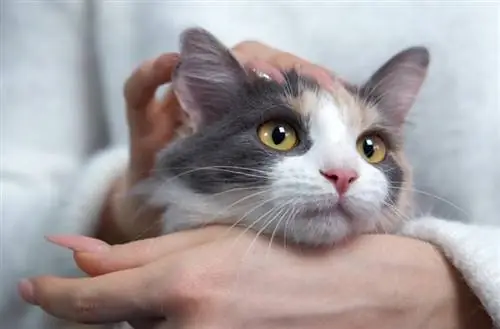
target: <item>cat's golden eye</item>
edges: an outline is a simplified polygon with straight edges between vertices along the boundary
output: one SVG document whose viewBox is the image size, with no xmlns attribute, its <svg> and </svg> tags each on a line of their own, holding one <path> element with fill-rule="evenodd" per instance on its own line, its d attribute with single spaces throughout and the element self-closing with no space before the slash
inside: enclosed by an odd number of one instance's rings
<svg viewBox="0 0 500 329">
<path fill-rule="evenodd" d="M 297 145 L 298 141 L 297 133 L 294 128 L 287 124 L 282 122 L 278 122 L 270 121 L 260 126 L 258 130 L 258 136 L 261 142 L 265 145 L 273 149 L 281 151 L 288 151 L 292 149 Z"/>
<path fill-rule="evenodd" d="M 385 159 L 387 151 L 387 148 L 383 140 L 379 137 L 375 135 L 368 135 L 362 137 L 358 139 L 357 144 L 357 149 L 358 151 L 366 161 L 372 164 L 376 164 L 379 163 Z"/>
</svg>

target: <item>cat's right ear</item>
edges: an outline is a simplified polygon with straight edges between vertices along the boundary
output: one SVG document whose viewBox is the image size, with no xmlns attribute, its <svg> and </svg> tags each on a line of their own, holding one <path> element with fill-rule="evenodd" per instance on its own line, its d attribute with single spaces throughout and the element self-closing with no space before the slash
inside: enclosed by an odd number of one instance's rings
<svg viewBox="0 0 500 329">
<path fill-rule="evenodd" d="M 396 126 L 401 126 L 404 122 L 419 92 L 427 74 L 430 58 L 429 51 L 424 47 L 418 47 L 409 48 L 398 53 L 390 59 L 372 75 L 370 79 L 362 86 L 361 95 L 375 103 L 385 117 Z"/>
<path fill-rule="evenodd" d="M 244 69 L 227 48 L 206 30 L 198 28 L 191 28 L 182 32 L 180 40 L 180 62 L 173 75 L 173 82 L 174 90 L 182 108 L 188 115 L 195 131 L 199 127 L 216 121 L 229 111 L 234 104 L 234 100 L 242 91 L 246 83 L 247 75 Z"/>
</svg>

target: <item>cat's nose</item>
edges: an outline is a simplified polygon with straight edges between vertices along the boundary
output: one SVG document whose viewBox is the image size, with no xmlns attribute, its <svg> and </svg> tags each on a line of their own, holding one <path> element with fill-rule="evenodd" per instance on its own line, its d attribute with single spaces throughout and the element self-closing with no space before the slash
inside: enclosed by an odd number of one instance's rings
<svg viewBox="0 0 500 329">
<path fill-rule="evenodd" d="M 356 181 L 359 177 L 357 172 L 351 169 L 331 169 L 333 170 L 321 171 L 322 175 L 331 182 L 333 183 L 336 188 L 340 196 L 346 193 L 352 183 Z"/>
</svg>

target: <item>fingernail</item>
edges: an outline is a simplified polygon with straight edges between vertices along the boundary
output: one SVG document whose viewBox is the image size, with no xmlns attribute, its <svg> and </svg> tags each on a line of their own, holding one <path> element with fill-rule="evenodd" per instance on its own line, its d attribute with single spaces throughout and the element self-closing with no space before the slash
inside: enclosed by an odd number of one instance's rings
<svg viewBox="0 0 500 329">
<path fill-rule="evenodd" d="M 93 253 L 106 251 L 109 250 L 110 246 L 104 242 L 100 240 L 84 236 L 69 236 L 71 235 L 64 236 L 51 236 L 45 237 L 48 241 L 57 245 L 63 247 L 70 249 L 76 252 L 89 252 Z"/>
<path fill-rule="evenodd" d="M 280 70 L 267 63 L 263 61 L 255 60 L 249 60 L 244 66 L 258 76 L 261 77 L 273 80 L 279 83 L 284 83 L 284 76 Z"/>
<path fill-rule="evenodd" d="M 27 279 L 24 279 L 19 282 L 18 286 L 18 290 L 22 298 L 27 302 L 34 305 L 37 305 L 37 303 L 34 292 L 34 287 L 31 281 Z"/>
</svg>

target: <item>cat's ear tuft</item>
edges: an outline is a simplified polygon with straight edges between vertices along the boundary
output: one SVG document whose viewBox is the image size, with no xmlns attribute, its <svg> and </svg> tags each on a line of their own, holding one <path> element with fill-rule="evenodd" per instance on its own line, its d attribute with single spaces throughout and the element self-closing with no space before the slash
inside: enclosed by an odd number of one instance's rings
<svg viewBox="0 0 500 329">
<path fill-rule="evenodd" d="M 173 75 L 173 82 L 174 90 L 181 106 L 189 116 L 195 130 L 201 125 L 209 124 L 219 119 L 231 109 L 235 99 L 241 92 L 245 85 L 247 77 L 245 70 L 226 47 L 209 32 L 200 28 L 189 28 L 182 33 L 180 39 L 180 62 Z"/>
<path fill-rule="evenodd" d="M 410 110 L 413 105 L 427 74 L 430 58 L 429 51 L 424 47 L 412 47 L 398 53 L 390 59 L 372 75 L 370 79 L 361 87 L 362 95 L 377 104 L 378 109 L 382 112 L 384 116 L 394 124 L 398 126 L 403 125 Z"/>
</svg>

